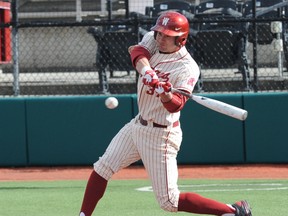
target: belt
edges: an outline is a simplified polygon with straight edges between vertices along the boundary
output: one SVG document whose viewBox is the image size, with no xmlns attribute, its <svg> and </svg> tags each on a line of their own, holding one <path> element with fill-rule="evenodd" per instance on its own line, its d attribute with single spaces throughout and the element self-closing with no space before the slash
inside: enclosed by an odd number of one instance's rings
<svg viewBox="0 0 288 216">
<path fill-rule="evenodd" d="M 142 116 L 139 116 L 139 120 L 140 122 L 143 126 L 147 126 L 148 125 L 148 121 L 143 119 Z M 167 128 L 167 126 L 165 125 L 158 124 L 154 122 L 152 123 L 153 127 L 162 128 Z M 180 122 L 179 124 L 179 121 L 175 121 L 172 125 L 172 127 L 176 127 L 179 126 Z"/>
</svg>

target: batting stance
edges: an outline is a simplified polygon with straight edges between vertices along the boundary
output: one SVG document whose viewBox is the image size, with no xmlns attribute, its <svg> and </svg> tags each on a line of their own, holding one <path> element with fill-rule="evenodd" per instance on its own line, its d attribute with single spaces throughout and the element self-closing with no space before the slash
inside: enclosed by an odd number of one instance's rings
<svg viewBox="0 0 288 216">
<path fill-rule="evenodd" d="M 171 87 L 190 93 L 191 94 L 199 76 L 199 68 L 185 47 L 189 31 L 189 23 L 186 17 L 176 12 L 169 11 L 161 14 L 156 23 L 137 46 L 128 47 L 133 65 L 140 74 L 137 88 L 138 94 L 138 100 L 139 114 L 123 127 L 112 140 L 102 157 L 94 164 L 94 168 L 88 181 L 81 209 L 80 216 L 90 216 L 106 190 L 107 183 L 114 173 L 141 159 L 152 183 L 153 190 L 160 207 L 165 210 L 171 212 L 183 211 L 198 214 L 206 214 L 222 216 L 252 216 L 251 211 L 247 201 L 240 201 L 230 205 L 206 198 L 194 193 L 180 193 L 177 184 L 178 175 L 177 166 L 177 156 L 182 140 L 182 133 L 179 120 L 181 111 L 188 98 L 178 93 L 171 93 Z"/>
</svg>

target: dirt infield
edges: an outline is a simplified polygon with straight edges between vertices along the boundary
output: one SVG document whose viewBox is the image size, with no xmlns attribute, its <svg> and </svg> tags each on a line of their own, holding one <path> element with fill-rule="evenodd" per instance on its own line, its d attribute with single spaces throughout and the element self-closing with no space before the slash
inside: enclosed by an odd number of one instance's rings
<svg viewBox="0 0 288 216">
<path fill-rule="evenodd" d="M 264 165 L 227 165 L 223 166 L 217 165 L 213 166 L 205 165 L 179 166 L 179 178 L 204 179 L 288 179 L 288 164 L 274 165 Z M 0 168 L 0 181 L 22 181 L 63 180 L 87 180 L 93 167 L 30 167 L 28 168 Z M 114 175 L 112 179 L 144 179 L 148 178 L 147 174 L 143 167 L 139 166 L 132 166 L 122 170 Z"/>
</svg>

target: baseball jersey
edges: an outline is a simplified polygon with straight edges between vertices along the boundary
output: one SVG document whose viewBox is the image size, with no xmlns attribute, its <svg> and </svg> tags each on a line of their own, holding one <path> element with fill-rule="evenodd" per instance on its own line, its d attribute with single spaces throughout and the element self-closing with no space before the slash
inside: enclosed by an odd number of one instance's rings
<svg viewBox="0 0 288 216">
<path fill-rule="evenodd" d="M 178 51 L 170 54 L 166 54 L 159 52 L 154 37 L 154 31 L 146 33 L 139 45 L 140 45 L 149 51 L 151 57 L 149 61 L 151 68 L 155 70 L 158 76 L 159 80 L 165 82 L 169 81 L 174 88 L 186 91 L 192 93 L 195 85 L 198 80 L 200 73 L 199 68 L 197 64 L 188 52 L 185 46 L 181 47 Z M 164 107 L 158 95 L 152 87 L 144 85 L 142 82 L 142 76 L 140 76 L 138 82 L 137 91 L 138 89 L 138 103 L 139 113 L 145 120 L 154 122 L 163 125 L 170 125 L 180 119 L 180 112 L 172 113 L 168 112 Z"/>
</svg>

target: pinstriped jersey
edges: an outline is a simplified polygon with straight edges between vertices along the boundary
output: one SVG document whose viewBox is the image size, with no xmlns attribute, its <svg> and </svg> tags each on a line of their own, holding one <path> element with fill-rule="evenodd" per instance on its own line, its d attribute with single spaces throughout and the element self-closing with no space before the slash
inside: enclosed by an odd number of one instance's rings
<svg viewBox="0 0 288 216">
<path fill-rule="evenodd" d="M 154 32 L 152 31 L 147 33 L 139 44 L 143 47 L 148 50 L 151 56 L 150 60 L 149 60 L 151 68 L 155 70 L 159 78 L 159 81 L 170 82 L 174 88 L 181 89 L 192 93 L 200 74 L 199 68 L 197 64 L 188 52 L 185 46 L 176 52 L 170 54 L 166 54 L 160 53 L 156 45 L 156 42 L 154 38 Z M 158 95 L 152 87 L 144 85 L 142 82 L 142 78 L 140 75 L 138 82 L 137 91 L 138 89 L 138 106 L 140 115 L 146 120 L 155 122 L 162 125 L 170 125 L 175 121 L 179 120 L 180 116 L 180 112 L 173 113 L 169 113 L 164 107 Z"/>
</svg>

